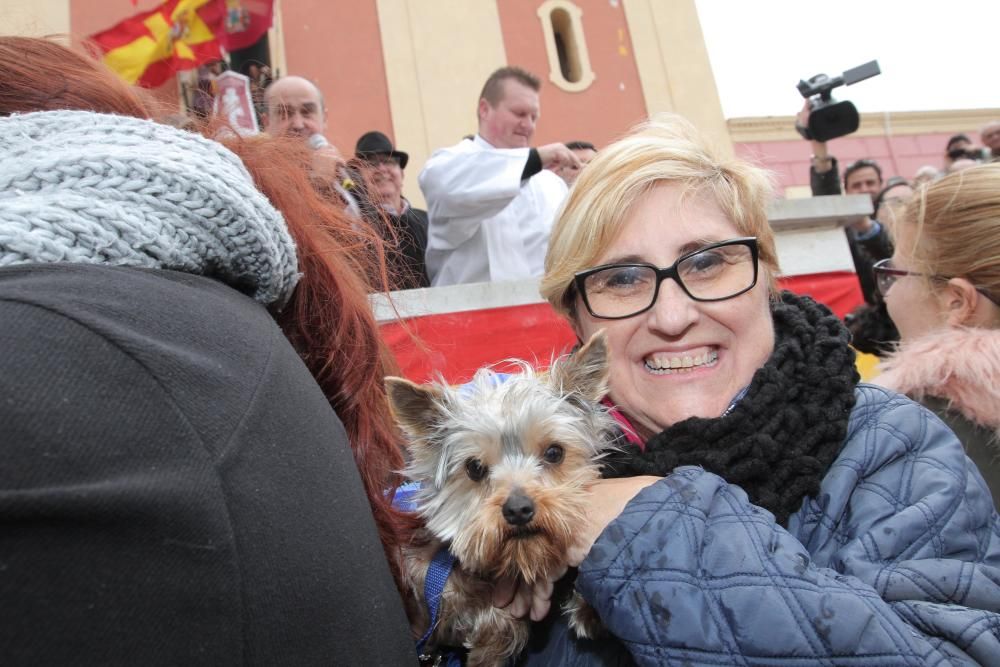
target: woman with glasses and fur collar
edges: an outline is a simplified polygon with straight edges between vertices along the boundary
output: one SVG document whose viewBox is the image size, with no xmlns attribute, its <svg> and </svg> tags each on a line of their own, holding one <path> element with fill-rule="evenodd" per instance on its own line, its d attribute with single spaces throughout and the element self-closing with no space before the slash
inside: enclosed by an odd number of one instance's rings
<svg viewBox="0 0 1000 667">
<path fill-rule="evenodd" d="M 568 559 L 580 567 L 575 586 L 636 662 L 643 665 L 810 664 L 920 665 L 994 663 L 1000 651 L 1000 522 L 983 479 L 952 432 L 933 414 L 900 394 L 858 382 L 847 332 L 837 318 L 813 299 L 776 291 L 777 257 L 765 210 L 771 192 L 764 172 L 741 161 L 716 157 L 681 118 L 667 117 L 650 122 L 598 154 L 581 176 L 554 226 L 541 291 L 584 341 L 598 329 L 606 330 L 611 370 L 608 399 L 622 426 L 620 449 L 606 460 L 606 478 L 595 487 L 581 546 Z M 531 643 L 524 664 L 614 664 L 610 642 L 574 641 L 557 626 Z"/>
<path fill-rule="evenodd" d="M 890 228 L 897 243 L 893 257 L 874 266 L 876 282 L 903 340 L 899 350 L 883 364 L 885 371 L 875 382 L 913 397 L 935 412 L 961 439 L 970 458 L 976 463 L 990 486 L 995 503 L 1000 503 L 1000 342 L 1000 164 L 987 164 L 954 173 L 921 189 Z"/>
</svg>

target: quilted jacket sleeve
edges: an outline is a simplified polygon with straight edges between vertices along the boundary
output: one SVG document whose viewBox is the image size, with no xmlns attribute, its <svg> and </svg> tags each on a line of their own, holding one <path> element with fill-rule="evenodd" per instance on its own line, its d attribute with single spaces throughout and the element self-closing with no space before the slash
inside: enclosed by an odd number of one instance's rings
<svg viewBox="0 0 1000 667">
<path fill-rule="evenodd" d="M 786 530 L 775 523 L 771 514 L 750 504 L 744 491 L 699 468 L 683 468 L 640 493 L 604 532 L 581 567 L 577 585 L 613 634 L 625 642 L 639 664 L 658 665 L 778 664 L 787 665 L 839 664 L 880 665 L 999 664 L 1000 644 L 1000 527 L 982 479 L 951 432 L 933 415 L 903 397 L 866 386 L 860 390 L 844 449 L 824 480 L 818 497 L 807 501 Z"/>
</svg>

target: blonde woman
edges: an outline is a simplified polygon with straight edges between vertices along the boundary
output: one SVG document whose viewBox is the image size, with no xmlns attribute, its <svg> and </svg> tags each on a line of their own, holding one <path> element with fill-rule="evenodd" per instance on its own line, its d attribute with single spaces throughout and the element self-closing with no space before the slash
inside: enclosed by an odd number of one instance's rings
<svg viewBox="0 0 1000 667">
<path fill-rule="evenodd" d="M 935 412 L 961 439 L 970 458 L 976 463 L 991 489 L 995 504 L 1000 504 L 1000 348 L 1000 163 L 991 163 L 952 174 L 922 189 L 892 225 L 896 245 L 893 257 L 875 265 L 876 282 L 903 340 L 898 352 L 884 363 L 885 372 L 875 382 L 910 395 Z"/>
<path fill-rule="evenodd" d="M 607 401 L 622 420 L 621 449 L 607 460 L 607 477 L 596 486 L 587 520 L 579 529 L 584 546 L 568 558 L 580 567 L 575 586 L 639 665 L 857 665 L 996 664 L 1000 649 L 1000 522 L 982 479 L 953 433 L 929 411 L 898 393 L 858 382 L 847 332 L 834 314 L 811 299 L 776 291 L 777 257 L 765 210 L 770 194 L 767 178 L 750 164 L 714 155 L 681 118 L 669 117 L 649 123 L 599 153 L 581 174 L 554 226 L 541 292 L 585 341 L 598 328 L 606 331 L 611 369 Z M 573 643 L 554 631 L 545 649 L 531 654 L 538 664 L 601 664 L 588 644 Z"/>
</svg>

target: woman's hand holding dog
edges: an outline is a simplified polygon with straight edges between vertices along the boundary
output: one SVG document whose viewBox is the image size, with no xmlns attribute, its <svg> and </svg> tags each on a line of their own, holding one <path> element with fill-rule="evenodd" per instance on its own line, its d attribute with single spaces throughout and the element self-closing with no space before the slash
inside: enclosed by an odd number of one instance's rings
<svg viewBox="0 0 1000 667">
<path fill-rule="evenodd" d="M 551 580 L 540 581 L 533 584 L 528 584 L 522 580 L 517 580 L 508 578 L 499 580 L 494 588 L 493 599 L 493 606 L 506 609 L 515 617 L 522 618 L 530 613 L 530 620 L 535 621 L 541 621 L 547 615 L 549 610 L 555 582 L 562 578 L 568 569 L 564 566 L 556 572 Z"/>
<path fill-rule="evenodd" d="M 579 566 L 586 557 L 595 541 L 609 524 L 620 515 L 627 503 L 644 488 L 663 478 L 654 476 L 637 476 L 636 477 L 605 479 L 598 480 L 591 488 L 584 523 L 578 527 L 580 539 L 569 549 L 568 564 L 574 567 Z"/>
</svg>

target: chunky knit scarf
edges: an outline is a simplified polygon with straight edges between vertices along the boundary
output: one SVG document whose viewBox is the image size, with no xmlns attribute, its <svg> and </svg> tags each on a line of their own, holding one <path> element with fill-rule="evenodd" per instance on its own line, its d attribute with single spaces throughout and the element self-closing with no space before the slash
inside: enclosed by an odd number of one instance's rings
<svg viewBox="0 0 1000 667">
<path fill-rule="evenodd" d="M 0 117 L 0 266 L 28 263 L 68 262 L 168 269 L 211 276 L 252 296 L 261 303 L 279 306 L 288 300 L 298 278 L 294 243 L 281 215 L 256 188 L 239 158 L 216 142 L 151 121 L 84 111 L 52 111 Z"/>
<path fill-rule="evenodd" d="M 855 402 L 854 388 L 859 379 L 854 363 L 854 352 L 848 347 L 849 334 L 835 315 L 812 299 L 785 292 L 772 308 L 775 331 L 775 349 L 766 364 L 755 373 L 746 394 L 727 415 L 717 418 L 691 418 L 673 425 L 650 439 L 643 450 L 629 443 L 605 461 L 605 476 L 616 477 L 645 474 L 664 476 L 680 465 L 698 465 L 745 489 L 751 501 L 773 513 L 779 523 L 785 526 L 790 515 L 799 509 L 804 498 L 818 493 L 820 482 L 844 444 L 849 414 Z"/>
</svg>

